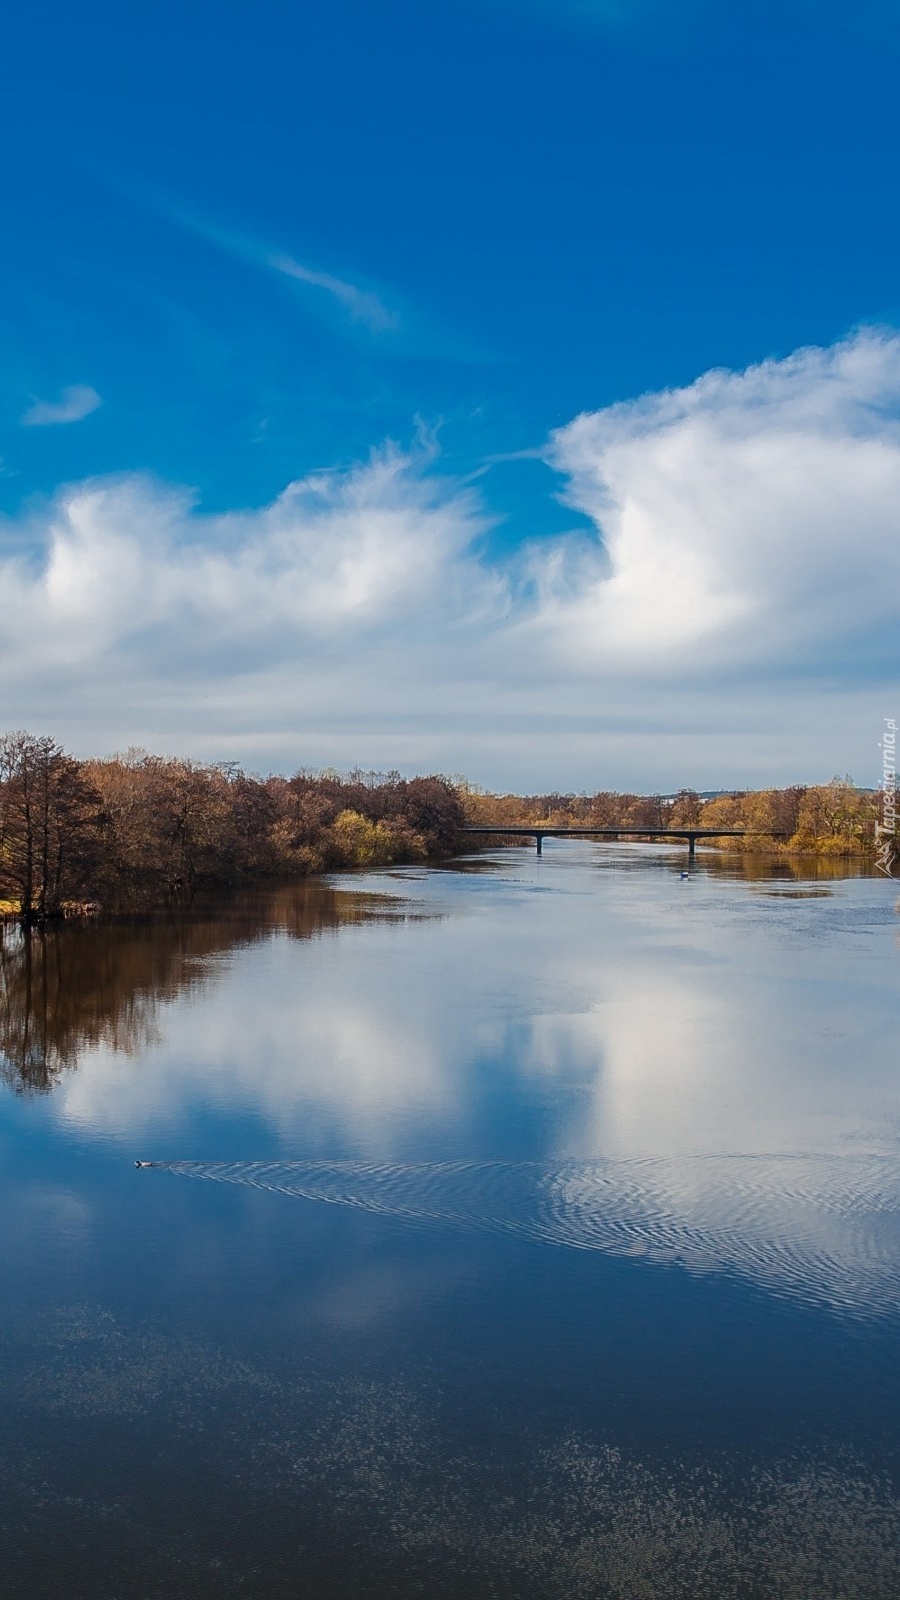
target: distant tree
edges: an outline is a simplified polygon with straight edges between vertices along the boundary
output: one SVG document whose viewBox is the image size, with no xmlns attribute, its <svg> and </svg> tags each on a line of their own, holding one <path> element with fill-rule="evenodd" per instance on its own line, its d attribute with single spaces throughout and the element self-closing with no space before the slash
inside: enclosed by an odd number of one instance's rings
<svg viewBox="0 0 900 1600">
<path fill-rule="evenodd" d="M 677 793 L 673 802 L 666 825 L 673 827 L 691 827 L 700 825 L 702 820 L 703 804 L 697 792 L 691 789 L 682 788 Z"/>
<path fill-rule="evenodd" d="M 645 828 L 650 831 L 662 829 L 668 825 L 668 816 L 662 800 L 660 796 L 638 798 L 627 808 L 621 824 L 633 830 Z"/>
<path fill-rule="evenodd" d="M 744 826 L 744 819 L 741 796 L 720 795 L 708 801 L 703 809 L 703 827 L 708 828 L 722 827 L 728 830 L 739 829 Z"/>
<path fill-rule="evenodd" d="M 624 797 L 612 791 L 600 791 L 590 798 L 588 810 L 588 823 L 599 828 L 615 828 L 621 821 L 623 813 L 626 808 L 622 800 L 630 800 L 635 797 Z"/>
</svg>

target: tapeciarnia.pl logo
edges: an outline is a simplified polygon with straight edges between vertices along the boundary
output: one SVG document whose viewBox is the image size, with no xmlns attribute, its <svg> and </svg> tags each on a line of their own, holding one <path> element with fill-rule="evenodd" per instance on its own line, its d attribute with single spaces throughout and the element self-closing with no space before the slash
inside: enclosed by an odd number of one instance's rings
<svg viewBox="0 0 900 1600">
<path fill-rule="evenodd" d="M 896 751 L 897 723 L 895 718 L 884 718 L 885 727 L 880 746 L 882 751 L 883 765 L 882 778 L 879 787 L 881 798 L 881 815 L 875 826 L 875 831 L 878 871 L 892 877 L 896 842 Z"/>
</svg>

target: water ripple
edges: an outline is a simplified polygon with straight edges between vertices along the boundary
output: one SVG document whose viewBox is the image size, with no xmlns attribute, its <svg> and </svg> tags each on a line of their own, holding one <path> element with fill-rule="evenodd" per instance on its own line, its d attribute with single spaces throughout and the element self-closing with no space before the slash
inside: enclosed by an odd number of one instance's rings
<svg viewBox="0 0 900 1600">
<path fill-rule="evenodd" d="M 900 1167 L 892 1156 L 828 1155 L 768 1155 L 633 1159 L 545 1164 L 472 1161 L 408 1164 L 343 1161 L 220 1162 L 184 1161 L 152 1163 L 180 1175 L 255 1187 L 316 1202 L 351 1207 L 415 1224 L 499 1233 L 552 1246 L 674 1263 L 693 1273 L 720 1271 L 742 1275 L 775 1293 L 870 1317 L 895 1314 L 900 1296 Z"/>
</svg>

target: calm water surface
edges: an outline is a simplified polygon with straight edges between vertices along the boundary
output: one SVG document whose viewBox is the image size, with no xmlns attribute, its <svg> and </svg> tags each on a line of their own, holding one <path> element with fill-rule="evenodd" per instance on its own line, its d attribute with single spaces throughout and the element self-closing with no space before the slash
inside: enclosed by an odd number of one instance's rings
<svg viewBox="0 0 900 1600">
<path fill-rule="evenodd" d="M 900 1594 L 900 930 L 895 887 L 878 878 L 772 876 L 766 867 L 702 857 L 687 881 L 677 851 L 546 842 L 544 859 L 510 849 L 454 871 L 397 871 L 241 894 L 198 906 L 186 917 L 64 929 L 29 948 L 7 930 L 0 1011 L 0 1377 L 0 1570 L 9 1600 L 284 1600 L 288 1597 L 765 1597 L 879 1600 Z"/>
</svg>

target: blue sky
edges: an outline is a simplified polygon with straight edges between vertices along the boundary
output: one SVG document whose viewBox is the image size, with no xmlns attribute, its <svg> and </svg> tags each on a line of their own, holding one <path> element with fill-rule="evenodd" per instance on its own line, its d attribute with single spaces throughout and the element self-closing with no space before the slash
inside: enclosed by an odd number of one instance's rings
<svg viewBox="0 0 900 1600">
<path fill-rule="evenodd" d="M 900 14 L 894 0 L 715 4 L 710 0 L 457 0 L 451 5 L 406 1 L 124 6 L 26 7 L 8 21 L 0 339 L 3 354 L 0 578 L 6 591 L 4 724 L 51 730 L 84 754 L 131 742 L 280 768 L 328 762 L 462 771 L 491 785 L 664 787 L 824 778 L 839 769 L 876 784 L 882 717 L 897 715 L 898 552 L 900 247 L 897 96 Z"/>
</svg>

